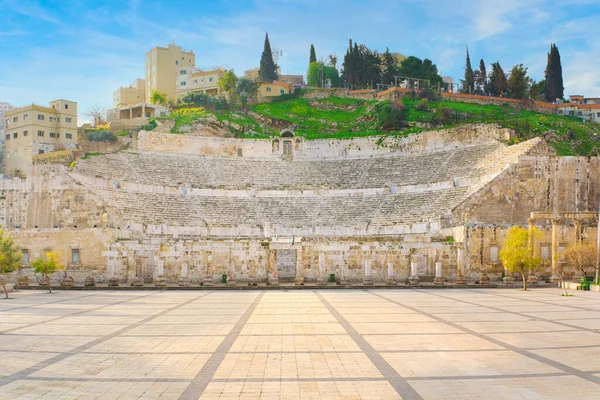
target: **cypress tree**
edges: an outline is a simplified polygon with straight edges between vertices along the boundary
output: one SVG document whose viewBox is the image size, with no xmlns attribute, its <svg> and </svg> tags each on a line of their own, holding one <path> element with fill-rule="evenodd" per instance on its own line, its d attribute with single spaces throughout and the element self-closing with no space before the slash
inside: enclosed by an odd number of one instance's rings
<svg viewBox="0 0 600 400">
<path fill-rule="evenodd" d="M 271 48 L 268 36 L 268 32 L 265 38 L 264 47 L 261 58 L 260 63 L 259 72 L 259 76 L 262 80 L 271 82 L 277 79 L 277 67 L 273 60 Z"/>
<path fill-rule="evenodd" d="M 463 92 L 465 93 L 472 94 L 474 91 L 474 73 L 471 64 L 469 52 L 467 46 L 466 59 L 465 72 L 463 84 Z"/>
<path fill-rule="evenodd" d="M 311 44 L 310 51 L 310 53 L 309 64 L 315 62 L 317 62 L 315 49 L 313 44 Z"/>
<path fill-rule="evenodd" d="M 477 90 L 479 94 L 485 95 L 486 93 L 487 76 L 485 63 L 483 59 L 480 60 L 479 71 L 477 77 L 476 86 L 477 84 Z"/>
<path fill-rule="evenodd" d="M 557 99 L 562 99 L 564 96 L 564 90 L 562 70 L 560 55 L 557 47 L 555 44 L 551 44 L 551 48 L 548 54 L 548 59 L 545 74 L 545 83 L 546 81 L 545 96 L 547 101 L 553 102 Z"/>
</svg>

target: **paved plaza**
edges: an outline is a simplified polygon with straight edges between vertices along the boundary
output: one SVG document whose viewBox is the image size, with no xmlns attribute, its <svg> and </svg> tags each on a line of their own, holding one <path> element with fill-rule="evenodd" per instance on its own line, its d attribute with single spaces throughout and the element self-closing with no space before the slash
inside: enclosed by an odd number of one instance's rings
<svg viewBox="0 0 600 400">
<path fill-rule="evenodd" d="M 169 291 L 66 291 L 47 294 L 41 291 L 23 291 L 12 293 L 13 300 L 0 300 L 0 399 L 357 399 L 598 399 L 600 395 L 600 293 L 579 292 L 573 297 L 562 297 L 559 289 L 535 289 L 528 292 L 507 289 L 415 290 Z"/>
</svg>

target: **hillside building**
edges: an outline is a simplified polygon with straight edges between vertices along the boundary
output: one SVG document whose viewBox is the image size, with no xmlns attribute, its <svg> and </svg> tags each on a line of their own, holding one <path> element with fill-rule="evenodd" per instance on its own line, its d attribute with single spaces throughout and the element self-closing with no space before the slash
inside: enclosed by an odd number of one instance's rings
<svg viewBox="0 0 600 400">
<path fill-rule="evenodd" d="M 195 55 L 193 51 L 186 51 L 173 43 L 168 45 L 166 48 L 158 46 L 149 51 L 146 55 L 145 60 L 146 102 L 150 104 L 150 96 L 154 90 L 165 93 L 169 99 L 175 99 L 176 95 L 178 72 L 180 72 L 180 67 L 194 67 L 196 63 Z"/>
<path fill-rule="evenodd" d="M 49 108 L 33 104 L 29 106 L 9 110 L 3 116 L 5 128 L 4 139 L 5 154 L 4 159 L 4 170 L 7 175 L 14 176 L 25 176 L 32 164 L 32 157 L 41 154 L 63 149 L 74 148 L 77 144 L 77 103 L 63 99 L 50 102 Z"/>
<path fill-rule="evenodd" d="M 218 81 L 226 74 L 227 70 L 221 67 L 208 70 L 204 70 L 191 66 L 185 67 L 177 67 L 176 97 L 183 96 L 189 92 L 204 93 L 211 95 L 217 95 L 219 92 Z"/>
<path fill-rule="evenodd" d="M 262 82 L 258 84 L 257 93 L 257 99 L 260 101 L 262 98 L 279 96 L 290 93 L 292 85 L 279 81 L 275 81 L 272 83 L 266 82 Z"/>
<path fill-rule="evenodd" d="M 121 87 L 113 92 L 113 104 L 114 108 L 126 106 L 133 105 L 146 102 L 146 80 L 141 78 L 137 78 L 133 83 L 126 87 Z"/>
</svg>

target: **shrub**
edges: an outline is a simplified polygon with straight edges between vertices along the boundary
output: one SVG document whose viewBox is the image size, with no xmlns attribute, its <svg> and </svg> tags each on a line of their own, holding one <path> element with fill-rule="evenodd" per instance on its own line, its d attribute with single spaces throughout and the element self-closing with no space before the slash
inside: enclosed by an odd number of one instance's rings
<svg viewBox="0 0 600 400">
<path fill-rule="evenodd" d="M 115 136 L 123 137 L 124 136 L 129 136 L 129 132 L 125 131 L 123 131 L 119 133 Z"/>
<path fill-rule="evenodd" d="M 416 104 L 414 108 L 419 111 L 429 111 L 429 101 L 426 99 L 422 99 Z"/>
<path fill-rule="evenodd" d="M 95 142 L 102 142 L 115 141 L 116 137 L 113 132 L 101 130 L 102 131 L 95 131 L 87 132 L 87 140 Z"/>
<path fill-rule="evenodd" d="M 150 119 L 147 124 L 140 127 L 140 130 L 149 131 L 151 131 L 157 127 L 157 123 L 156 123 L 155 119 Z"/>
<path fill-rule="evenodd" d="M 380 130 L 386 131 L 397 130 L 407 126 L 407 119 L 405 107 L 401 102 L 381 102 L 376 105 L 375 108 L 377 115 L 378 126 Z"/>
<path fill-rule="evenodd" d="M 451 122 L 452 118 L 452 110 L 449 106 L 440 105 L 437 110 L 436 115 L 439 120 L 442 124 L 445 124 Z"/>
</svg>

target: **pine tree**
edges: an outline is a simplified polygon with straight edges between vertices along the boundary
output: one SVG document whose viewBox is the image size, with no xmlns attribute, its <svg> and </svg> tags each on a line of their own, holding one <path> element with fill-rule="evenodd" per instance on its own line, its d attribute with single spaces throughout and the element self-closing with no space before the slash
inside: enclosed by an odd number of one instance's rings
<svg viewBox="0 0 600 400">
<path fill-rule="evenodd" d="M 548 59 L 545 74 L 545 83 L 546 81 L 545 96 L 547 101 L 553 102 L 557 99 L 562 99 L 564 96 L 564 90 L 562 68 L 560 54 L 556 45 L 551 43 L 551 48 L 548 54 Z"/>
<path fill-rule="evenodd" d="M 309 64 L 315 62 L 317 62 L 316 54 L 315 49 L 313 44 L 311 44 L 310 51 L 310 53 Z"/>
<path fill-rule="evenodd" d="M 261 58 L 260 63 L 259 72 L 259 76 L 262 80 L 266 81 L 271 82 L 277 79 L 277 67 L 273 60 L 271 48 L 269 40 L 268 33 L 267 33 L 265 38 L 264 47 Z"/>
<path fill-rule="evenodd" d="M 498 62 L 492 64 L 492 70 L 489 79 L 488 91 L 492 96 L 496 96 L 503 97 L 506 93 L 508 89 L 508 81 L 506 75 Z"/>
<path fill-rule="evenodd" d="M 528 68 L 524 67 L 523 64 L 518 64 L 513 67 L 511 71 L 510 76 L 508 80 L 508 91 L 511 98 L 520 99 L 524 99 L 528 97 L 531 81 L 527 75 Z"/>
<path fill-rule="evenodd" d="M 465 73 L 464 77 L 466 78 L 462 82 L 463 87 L 462 88 L 463 93 L 473 94 L 474 90 L 474 73 L 471 64 L 469 52 L 467 46 L 466 58 Z"/>
<path fill-rule="evenodd" d="M 381 81 L 385 84 L 390 84 L 394 82 L 394 78 L 397 74 L 397 63 L 395 58 L 390 52 L 386 46 L 386 50 L 383 55 L 382 68 L 381 67 L 382 76 Z"/>
<path fill-rule="evenodd" d="M 487 94 L 486 93 L 487 76 L 485 63 L 483 59 L 480 60 L 479 70 L 477 76 L 476 82 L 476 86 L 478 94 L 483 95 Z"/>
</svg>

